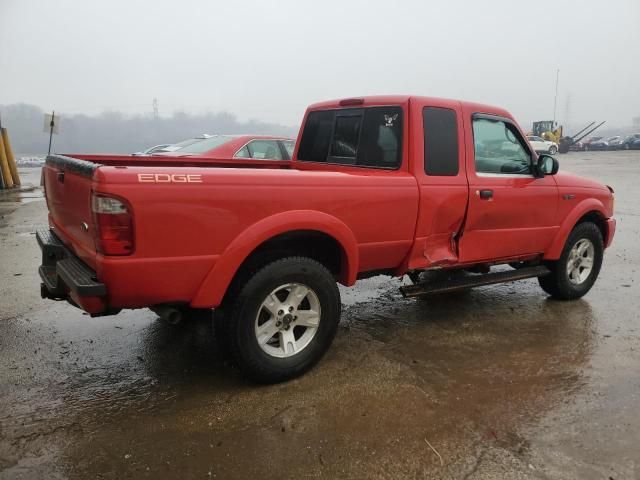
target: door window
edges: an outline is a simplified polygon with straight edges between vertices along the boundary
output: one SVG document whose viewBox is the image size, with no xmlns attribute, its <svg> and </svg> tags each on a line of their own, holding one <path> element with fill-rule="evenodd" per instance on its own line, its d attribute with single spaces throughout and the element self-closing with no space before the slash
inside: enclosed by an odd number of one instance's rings
<svg viewBox="0 0 640 480">
<path fill-rule="evenodd" d="M 234 157 L 239 158 L 251 158 L 247 145 L 244 145 L 240 150 L 235 153 Z"/>
<path fill-rule="evenodd" d="M 478 117 L 473 119 L 473 127 L 476 173 L 495 175 L 508 174 L 518 174 L 531 175 L 532 173 L 530 153 L 517 129 L 513 124 L 499 120 Z"/>
<path fill-rule="evenodd" d="M 249 154 L 249 158 L 258 159 L 281 160 L 283 159 L 282 154 L 277 141 L 273 140 L 254 140 L 247 144 L 246 147 Z"/>
</svg>

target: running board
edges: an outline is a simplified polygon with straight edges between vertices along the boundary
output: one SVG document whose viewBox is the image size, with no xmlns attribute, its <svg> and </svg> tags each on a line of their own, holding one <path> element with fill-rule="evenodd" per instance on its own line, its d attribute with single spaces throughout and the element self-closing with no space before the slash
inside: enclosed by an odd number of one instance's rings
<svg viewBox="0 0 640 480">
<path fill-rule="evenodd" d="M 528 267 L 510 271 L 502 271 L 498 272 L 478 275 L 470 275 L 469 277 L 452 279 L 447 281 L 435 281 L 422 283 L 400 287 L 400 291 L 405 298 L 410 298 L 430 294 L 444 293 L 476 287 L 508 282 L 547 275 L 551 271 L 545 266 L 536 266 L 534 267 Z"/>
</svg>

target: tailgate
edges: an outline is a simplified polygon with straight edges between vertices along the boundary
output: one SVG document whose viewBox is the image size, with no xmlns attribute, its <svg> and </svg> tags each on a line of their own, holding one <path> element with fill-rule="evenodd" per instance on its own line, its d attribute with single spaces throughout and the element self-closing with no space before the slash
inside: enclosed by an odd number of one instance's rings
<svg viewBox="0 0 640 480">
<path fill-rule="evenodd" d="M 93 234 L 94 229 L 91 206 L 91 196 L 94 170 L 100 166 L 95 163 L 58 155 L 51 155 L 47 157 L 43 172 L 45 191 L 49 213 L 50 226 L 54 228 L 57 235 L 72 252 L 93 268 L 95 268 L 96 247 Z"/>
</svg>

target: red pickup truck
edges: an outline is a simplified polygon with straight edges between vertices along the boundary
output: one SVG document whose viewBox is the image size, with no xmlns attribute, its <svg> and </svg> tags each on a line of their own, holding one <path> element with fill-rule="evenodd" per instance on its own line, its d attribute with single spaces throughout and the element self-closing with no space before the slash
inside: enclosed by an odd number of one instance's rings
<svg viewBox="0 0 640 480">
<path fill-rule="evenodd" d="M 559 299 L 576 299 L 590 290 L 600 270 L 604 249 L 610 245 L 615 230 L 613 189 L 596 182 L 558 171 L 556 158 L 536 154 L 510 114 L 503 109 L 468 102 L 412 96 L 386 96 L 344 99 L 311 105 L 305 115 L 291 161 L 72 155 L 49 155 L 43 171 L 50 225 L 36 234 L 44 255 L 40 269 L 42 297 L 68 301 L 93 315 L 113 314 L 122 309 L 148 307 L 172 322 L 197 309 L 216 309 L 216 335 L 221 335 L 242 371 L 260 382 L 277 382 L 302 374 L 320 359 L 336 333 L 342 304 L 336 282 L 350 286 L 363 277 L 381 273 L 397 276 L 408 275 L 415 283 L 401 288 L 407 297 L 538 276 L 542 290 Z M 421 272 L 437 269 L 460 274 L 437 281 L 422 281 Z"/>
</svg>

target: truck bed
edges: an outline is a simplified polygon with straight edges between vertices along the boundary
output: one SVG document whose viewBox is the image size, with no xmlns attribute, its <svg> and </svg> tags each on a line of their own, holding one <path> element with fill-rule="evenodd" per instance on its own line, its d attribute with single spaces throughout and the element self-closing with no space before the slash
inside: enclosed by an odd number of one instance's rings
<svg viewBox="0 0 640 480">
<path fill-rule="evenodd" d="M 43 170 L 50 226 L 68 251 L 93 270 L 97 280 L 109 285 L 107 301 L 116 308 L 136 308 L 170 301 L 208 307 L 216 305 L 237 265 L 260 243 L 282 233 L 316 231 L 338 239 L 346 246 L 352 259 L 339 278 L 344 284 L 353 284 L 359 271 L 370 271 L 398 267 L 411 248 L 417 215 L 418 191 L 414 177 L 404 170 L 372 172 L 355 168 L 343 171 L 301 169 L 288 161 L 236 160 L 163 157 L 143 157 L 90 155 L 48 156 Z M 92 203 L 94 196 L 108 196 L 125 202 L 132 215 L 135 244 L 130 254 L 119 256 L 103 255 L 96 241 L 96 225 Z M 393 225 L 393 229 L 380 229 L 379 225 Z"/>
</svg>

